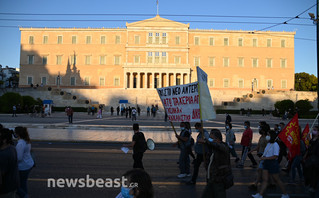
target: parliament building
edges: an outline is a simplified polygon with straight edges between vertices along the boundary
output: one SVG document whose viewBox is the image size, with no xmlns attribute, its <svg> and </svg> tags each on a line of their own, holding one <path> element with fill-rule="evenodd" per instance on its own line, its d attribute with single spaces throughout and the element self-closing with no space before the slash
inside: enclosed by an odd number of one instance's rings
<svg viewBox="0 0 319 198">
<path fill-rule="evenodd" d="M 140 90 L 136 93 L 143 94 L 143 90 L 155 90 L 155 88 L 184 84 L 197 81 L 196 66 L 200 66 L 208 75 L 208 87 L 212 90 L 239 90 L 243 91 L 276 90 L 285 91 L 294 89 L 294 32 L 255 31 L 203 29 L 190 29 L 188 24 L 181 23 L 163 18 L 158 15 L 153 18 L 126 24 L 126 28 L 21 28 L 20 80 L 19 87 L 28 87 L 32 84 L 47 87 L 66 89 L 96 89 L 104 91 L 111 90 Z"/>
</svg>

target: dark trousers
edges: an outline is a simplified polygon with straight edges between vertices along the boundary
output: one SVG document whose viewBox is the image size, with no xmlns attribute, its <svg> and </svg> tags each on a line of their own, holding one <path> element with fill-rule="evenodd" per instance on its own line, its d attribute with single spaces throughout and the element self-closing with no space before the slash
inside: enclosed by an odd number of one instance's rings
<svg viewBox="0 0 319 198">
<path fill-rule="evenodd" d="M 217 183 L 210 180 L 209 180 L 206 186 L 202 195 L 202 198 L 226 198 L 226 191 L 223 183 Z"/>
<path fill-rule="evenodd" d="M 144 169 L 142 161 L 143 155 L 143 153 L 141 152 L 135 152 L 137 153 L 133 153 L 133 159 L 134 161 L 133 168 L 139 168 Z"/>
<path fill-rule="evenodd" d="M 69 123 L 72 123 L 73 121 L 73 115 L 69 115 L 68 118 Z"/>
<path fill-rule="evenodd" d="M 32 168 L 29 168 L 31 169 L 20 171 L 19 170 L 20 182 L 20 187 L 18 189 L 17 194 L 20 196 L 18 197 L 25 198 L 23 197 L 27 196 L 28 192 L 27 186 L 27 182 L 29 174 Z"/>
<path fill-rule="evenodd" d="M 13 110 L 12 118 L 13 117 L 17 117 L 16 112 L 16 110 Z"/>
<path fill-rule="evenodd" d="M 247 153 L 252 149 L 249 147 L 243 146 L 242 153 L 242 164 L 243 166 L 246 158 L 245 153 Z M 257 165 L 257 163 L 252 154 L 250 153 L 248 154 L 247 155 L 251 161 L 253 165 Z"/>
<path fill-rule="evenodd" d="M 199 168 L 201 164 L 203 161 L 203 154 L 198 154 L 197 153 L 196 158 L 194 161 L 194 169 L 192 179 L 192 181 L 196 183 L 196 180 L 198 176 Z"/>
</svg>

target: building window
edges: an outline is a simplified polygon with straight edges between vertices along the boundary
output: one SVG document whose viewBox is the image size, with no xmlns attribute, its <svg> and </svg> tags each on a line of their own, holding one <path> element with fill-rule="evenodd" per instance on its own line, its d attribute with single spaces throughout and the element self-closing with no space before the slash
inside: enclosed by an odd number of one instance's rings
<svg viewBox="0 0 319 198">
<path fill-rule="evenodd" d="M 224 38 L 224 46 L 229 46 L 229 39 L 228 38 Z"/>
<path fill-rule="evenodd" d="M 114 77 L 114 86 L 120 86 L 120 81 L 119 77 Z"/>
<path fill-rule="evenodd" d="M 92 56 L 88 55 L 86 56 L 85 57 L 85 65 L 90 65 L 91 63 L 91 57 Z"/>
<path fill-rule="evenodd" d="M 62 44 L 63 40 L 63 37 L 62 36 L 58 36 L 57 39 L 57 44 Z"/>
<path fill-rule="evenodd" d="M 281 80 L 281 87 L 282 89 L 286 89 L 287 87 L 287 80 Z"/>
<path fill-rule="evenodd" d="M 76 36 L 72 36 L 72 44 L 76 44 L 77 42 L 77 37 Z"/>
<path fill-rule="evenodd" d="M 162 52 L 162 63 L 166 63 L 167 61 L 167 56 L 166 52 Z"/>
<path fill-rule="evenodd" d="M 147 61 L 148 63 L 152 63 L 153 61 L 152 52 L 148 52 L 148 56 Z"/>
<path fill-rule="evenodd" d="M 198 57 L 194 57 L 194 66 L 200 66 L 200 58 Z"/>
<path fill-rule="evenodd" d="M 105 65 L 106 63 L 106 56 L 100 56 L 100 65 Z"/>
<path fill-rule="evenodd" d="M 271 47 L 272 45 L 272 40 L 271 39 L 267 39 L 267 47 Z"/>
<path fill-rule="evenodd" d="M 273 85 L 273 80 L 269 79 L 268 81 L 267 79 L 267 89 L 272 89 Z"/>
<path fill-rule="evenodd" d="M 76 64 L 76 60 L 77 56 L 75 55 L 71 55 L 71 65 L 75 65 Z"/>
<path fill-rule="evenodd" d="M 243 39 L 242 38 L 238 38 L 238 46 L 241 47 L 243 46 Z"/>
<path fill-rule="evenodd" d="M 114 65 L 120 65 L 120 56 L 114 56 Z"/>
<path fill-rule="evenodd" d="M 215 66 L 215 57 L 209 57 L 209 66 Z"/>
<path fill-rule="evenodd" d="M 43 36 L 43 44 L 48 44 L 48 36 Z"/>
<path fill-rule="evenodd" d="M 100 86 L 104 86 L 105 84 L 105 78 L 104 77 L 100 77 L 99 80 L 99 84 Z"/>
<path fill-rule="evenodd" d="M 42 60 L 42 64 L 44 65 L 48 64 L 47 63 L 48 56 L 43 56 Z"/>
<path fill-rule="evenodd" d="M 115 39 L 115 44 L 120 44 L 121 40 L 119 35 L 117 35 Z"/>
<path fill-rule="evenodd" d="M 229 67 L 229 58 L 228 57 L 224 57 L 223 60 L 223 66 L 225 67 Z"/>
<path fill-rule="evenodd" d="M 136 64 L 140 63 L 140 56 L 134 56 L 134 63 Z"/>
<path fill-rule="evenodd" d="M 253 47 L 257 47 L 258 46 L 258 42 L 257 38 L 253 38 L 252 42 L 253 40 Z"/>
<path fill-rule="evenodd" d="M 33 77 L 28 76 L 27 79 L 27 84 L 29 85 L 33 84 Z"/>
<path fill-rule="evenodd" d="M 180 61 L 181 57 L 179 56 L 175 56 L 174 59 L 174 63 L 176 64 L 180 64 Z"/>
<path fill-rule="evenodd" d="M 88 86 L 89 84 L 90 86 L 90 77 L 84 77 L 84 85 Z"/>
<path fill-rule="evenodd" d="M 238 60 L 238 65 L 239 67 L 243 67 L 244 65 L 244 58 L 243 57 L 239 57 Z"/>
<path fill-rule="evenodd" d="M 148 36 L 148 43 L 151 44 L 152 44 L 153 38 L 153 33 L 149 33 Z"/>
<path fill-rule="evenodd" d="M 162 44 L 166 44 L 167 42 L 167 34 L 166 33 L 162 33 Z"/>
<path fill-rule="evenodd" d="M 267 58 L 266 61 L 267 68 L 272 68 L 272 59 L 271 58 Z"/>
<path fill-rule="evenodd" d="M 28 55 L 28 64 L 34 64 L 34 55 Z"/>
<path fill-rule="evenodd" d="M 281 59 L 280 63 L 281 61 L 281 68 L 286 68 L 287 65 L 286 64 L 287 60 L 286 62 L 286 59 Z"/>
<path fill-rule="evenodd" d="M 91 44 L 92 38 L 91 36 L 86 36 L 86 44 Z"/>
<path fill-rule="evenodd" d="M 282 39 L 281 42 L 281 48 L 285 48 L 286 46 L 286 40 Z"/>
<path fill-rule="evenodd" d="M 209 79 L 209 87 L 215 87 L 215 79 Z"/>
<path fill-rule="evenodd" d="M 76 84 L 76 78 L 75 77 L 71 77 L 70 80 L 70 84 L 71 86 L 75 86 Z"/>
<path fill-rule="evenodd" d="M 228 88 L 229 86 L 229 79 L 223 79 L 223 86 L 224 88 Z"/>
<path fill-rule="evenodd" d="M 175 44 L 178 45 L 180 44 L 180 38 L 181 37 L 177 36 L 175 38 Z"/>
<path fill-rule="evenodd" d="M 160 57 L 159 56 L 159 52 L 155 52 L 155 64 L 158 64 L 159 62 Z"/>
<path fill-rule="evenodd" d="M 240 88 L 244 88 L 244 80 L 243 79 L 239 79 L 238 82 L 238 87 Z"/>
<path fill-rule="evenodd" d="M 257 68 L 258 66 L 258 58 L 253 58 L 252 61 L 252 66 L 253 68 Z"/>
<path fill-rule="evenodd" d="M 135 37 L 134 41 L 135 39 L 135 44 L 140 44 L 140 36 L 139 35 L 135 35 L 134 39 Z"/>
<path fill-rule="evenodd" d="M 34 36 L 29 36 L 29 44 L 32 44 L 30 45 L 34 44 Z"/>
<path fill-rule="evenodd" d="M 210 46 L 214 46 L 214 39 L 215 38 L 211 37 L 209 39 L 209 44 Z"/>
<path fill-rule="evenodd" d="M 106 36 L 102 35 L 100 38 L 100 43 L 102 44 L 106 44 Z"/>
<path fill-rule="evenodd" d="M 46 77 L 42 77 L 41 80 L 41 84 L 43 85 L 47 85 L 47 78 Z"/>
<path fill-rule="evenodd" d="M 56 61 L 57 59 L 56 64 L 58 65 L 62 65 L 62 55 L 57 55 L 57 57 Z"/>
<path fill-rule="evenodd" d="M 156 33 L 155 36 L 155 43 L 158 44 L 159 44 L 160 37 L 160 33 Z"/>
<path fill-rule="evenodd" d="M 194 37 L 194 45 L 199 45 L 200 43 L 200 38 L 198 37 Z"/>
</svg>

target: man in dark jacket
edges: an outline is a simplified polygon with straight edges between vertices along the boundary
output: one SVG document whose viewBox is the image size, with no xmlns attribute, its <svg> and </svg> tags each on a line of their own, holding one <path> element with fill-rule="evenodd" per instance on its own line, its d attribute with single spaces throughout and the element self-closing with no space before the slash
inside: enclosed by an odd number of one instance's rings
<svg viewBox="0 0 319 198">
<path fill-rule="evenodd" d="M 202 198 L 212 198 L 210 197 L 219 198 L 226 198 L 226 191 L 224 181 L 225 176 L 231 173 L 230 161 L 229 148 L 226 143 L 222 142 L 222 136 L 221 132 L 217 129 L 212 129 L 210 133 L 209 139 L 201 140 L 198 142 L 205 142 L 208 146 L 212 148 L 212 154 L 209 160 L 209 164 L 207 172 L 207 184 L 205 188 L 203 193 Z"/>
</svg>

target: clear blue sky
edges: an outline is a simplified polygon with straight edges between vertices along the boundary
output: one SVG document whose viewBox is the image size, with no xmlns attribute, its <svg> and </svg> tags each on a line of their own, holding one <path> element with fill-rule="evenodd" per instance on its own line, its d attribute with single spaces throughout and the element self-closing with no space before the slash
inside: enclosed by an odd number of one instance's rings
<svg viewBox="0 0 319 198">
<path fill-rule="evenodd" d="M 153 14 L 153 16 L 135 16 L 130 15 L 108 16 L 38 16 L 28 16 L 6 15 L 0 14 L 0 26 L 16 26 L 16 28 L 8 27 L 0 27 L 0 64 L 4 66 L 19 67 L 20 45 L 20 32 L 17 26 L 30 27 L 125 27 L 125 20 L 141 20 L 152 17 L 156 15 L 156 0 L 141 0 L 137 1 L 127 0 L 92 0 L 88 1 L 70 0 L 55 0 L 51 1 L 45 0 L 0 0 L 0 13 L 65 14 Z M 268 0 L 264 1 L 254 0 L 247 0 L 243 1 L 233 0 L 200 0 L 196 1 L 184 0 L 159 0 L 159 13 L 162 17 L 178 21 L 212 21 L 221 23 L 190 22 L 190 28 L 208 29 L 249 30 L 259 30 L 271 26 L 271 24 L 255 24 L 250 22 L 276 23 L 282 23 L 288 19 L 280 18 L 275 19 L 267 18 L 211 17 L 195 17 L 190 15 L 209 15 L 232 16 L 253 16 L 276 17 L 294 17 L 312 6 L 317 2 L 314 0 Z M 296 31 L 295 38 L 304 38 L 312 40 L 295 39 L 295 72 L 305 72 L 316 75 L 317 71 L 316 66 L 316 28 L 310 19 L 295 19 L 287 23 L 301 24 L 305 25 L 280 25 L 268 30 L 277 31 Z M 67 21 L 9 21 L 3 19 L 40 19 L 44 20 L 48 19 L 103 20 L 124 20 L 115 22 L 109 21 L 95 21 L 91 22 L 75 21 L 71 22 Z M 315 13 L 317 9 L 313 8 L 301 15 L 302 18 L 309 18 L 308 12 Z M 164 16 L 169 14 L 174 15 L 187 15 L 189 16 Z M 226 22 L 248 22 L 250 23 L 224 23 Z"/>
</svg>

